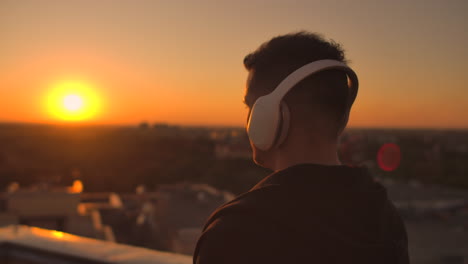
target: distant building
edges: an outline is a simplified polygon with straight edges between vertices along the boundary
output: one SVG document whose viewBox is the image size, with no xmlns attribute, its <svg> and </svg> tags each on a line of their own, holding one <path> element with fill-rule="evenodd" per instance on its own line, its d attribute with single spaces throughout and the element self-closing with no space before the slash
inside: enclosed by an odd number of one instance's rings
<svg viewBox="0 0 468 264">
<path fill-rule="evenodd" d="M 252 156 L 250 147 L 246 144 L 240 143 L 217 143 L 215 147 L 215 155 L 217 159 L 235 159 L 237 158 L 250 159 Z"/>
<path fill-rule="evenodd" d="M 220 191 L 206 184 L 173 184 L 169 185 L 161 185 L 155 193 L 157 202 L 155 205 L 153 218 L 155 222 L 154 231 L 161 238 L 166 249 L 175 252 L 185 254 L 192 254 L 196 244 L 197 240 L 201 233 L 203 226 L 211 213 L 218 207 L 234 198 L 233 194 L 226 192 Z"/>
<path fill-rule="evenodd" d="M 153 127 L 154 130 L 158 136 L 167 137 L 177 137 L 182 135 L 182 131 L 181 127 L 167 124 L 165 123 L 155 123 Z"/>
<path fill-rule="evenodd" d="M 96 207 L 81 203 L 81 194 L 77 192 L 72 188 L 56 189 L 47 190 L 27 189 L 20 189 L 5 193 L 1 197 L 3 205 L 2 211 L 0 211 L 0 226 L 4 226 L 14 224 L 20 224 L 67 232 L 83 236 L 111 241 L 115 240 L 112 229 L 108 226 L 102 223 L 100 214 Z"/>
<path fill-rule="evenodd" d="M 149 123 L 147 122 L 143 122 L 139 124 L 139 128 L 142 130 L 146 130 L 149 129 Z"/>
</svg>

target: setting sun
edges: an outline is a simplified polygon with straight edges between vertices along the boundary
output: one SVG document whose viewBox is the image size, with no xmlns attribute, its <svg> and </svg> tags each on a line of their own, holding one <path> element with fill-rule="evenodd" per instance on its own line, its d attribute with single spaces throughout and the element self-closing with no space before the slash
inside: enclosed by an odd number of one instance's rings
<svg viewBox="0 0 468 264">
<path fill-rule="evenodd" d="M 50 114 L 56 118 L 68 121 L 81 121 L 88 120 L 96 116 L 100 107 L 99 99 L 96 93 L 89 84 L 87 84 L 80 82 L 68 81 L 70 82 L 61 82 L 53 86 L 51 91 L 48 96 L 47 101 L 47 106 Z"/>
<path fill-rule="evenodd" d="M 72 112 L 77 111 L 79 111 L 83 106 L 83 99 L 78 95 L 73 94 L 71 95 L 66 95 L 63 101 L 64 106 L 67 110 Z"/>
</svg>

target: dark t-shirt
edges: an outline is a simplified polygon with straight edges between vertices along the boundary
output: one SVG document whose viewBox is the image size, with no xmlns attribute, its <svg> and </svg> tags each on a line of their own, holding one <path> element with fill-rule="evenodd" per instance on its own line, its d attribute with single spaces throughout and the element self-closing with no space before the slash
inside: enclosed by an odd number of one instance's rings
<svg viewBox="0 0 468 264">
<path fill-rule="evenodd" d="M 241 195 L 232 201 L 218 208 L 210 217 L 198 242 L 194 255 L 194 264 L 234 263 L 239 264 L 258 263 L 321 263 L 360 263 L 409 263 L 406 231 L 403 223 L 395 208 L 388 200 L 385 189 L 373 180 L 366 169 L 343 166 L 330 166 L 310 164 L 300 164 L 269 175 L 248 192 Z"/>
</svg>

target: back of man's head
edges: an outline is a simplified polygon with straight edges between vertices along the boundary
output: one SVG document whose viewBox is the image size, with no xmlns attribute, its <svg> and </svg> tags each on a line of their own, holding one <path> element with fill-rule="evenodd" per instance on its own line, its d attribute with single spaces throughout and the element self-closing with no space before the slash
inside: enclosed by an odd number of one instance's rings
<svg viewBox="0 0 468 264">
<path fill-rule="evenodd" d="M 263 44 L 255 51 L 244 58 L 244 64 L 250 75 L 246 93 L 246 104 L 251 107 L 257 98 L 273 91 L 280 82 L 291 73 L 302 66 L 317 60 L 330 59 L 347 63 L 343 51 L 340 45 L 333 41 L 327 41 L 318 34 L 304 32 L 300 32 L 276 37 Z M 284 100 L 291 110 L 295 123 L 300 122 L 302 127 L 307 130 L 317 130 L 318 125 L 321 132 L 332 140 L 336 140 L 339 134 L 346 125 L 348 109 L 348 98 L 349 92 L 346 74 L 339 70 L 328 70 L 308 77 L 295 86 L 286 96 Z"/>
</svg>

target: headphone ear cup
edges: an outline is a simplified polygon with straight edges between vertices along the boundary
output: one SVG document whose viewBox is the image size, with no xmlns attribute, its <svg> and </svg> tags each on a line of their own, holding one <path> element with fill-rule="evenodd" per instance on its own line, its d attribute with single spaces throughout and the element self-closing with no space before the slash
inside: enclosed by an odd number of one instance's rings
<svg viewBox="0 0 468 264">
<path fill-rule="evenodd" d="M 290 121 L 290 111 L 288 105 L 283 101 L 282 100 L 280 108 L 281 114 L 281 120 L 280 124 L 278 128 L 278 135 L 275 147 L 279 147 L 285 140 L 287 137 L 289 129 Z"/>
<path fill-rule="evenodd" d="M 276 140 L 281 128 L 281 121 L 282 117 L 281 108 L 281 102 L 267 95 L 259 98 L 257 100 L 252 107 L 250 116 L 247 125 L 247 131 L 250 141 L 259 149 L 265 151 L 274 147 Z"/>
</svg>

